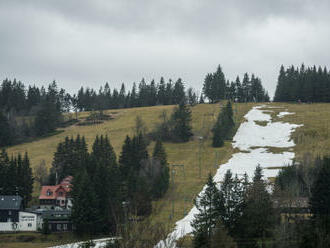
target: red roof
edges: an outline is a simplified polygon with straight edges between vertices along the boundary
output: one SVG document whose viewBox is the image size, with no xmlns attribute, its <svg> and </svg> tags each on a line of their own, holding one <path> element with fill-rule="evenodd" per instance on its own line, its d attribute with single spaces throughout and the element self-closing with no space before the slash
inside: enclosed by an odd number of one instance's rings
<svg viewBox="0 0 330 248">
<path fill-rule="evenodd" d="M 55 199 L 60 196 L 66 197 L 66 194 L 70 192 L 71 190 L 71 182 L 73 178 L 72 176 L 68 176 L 62 180 L 60 184 L 53 186 L 42 186 L 41 192 L 39 198 L 40 199 Z M 58 194 L 62 191 L 64 193 L 62 196 Z"/>
</svg>

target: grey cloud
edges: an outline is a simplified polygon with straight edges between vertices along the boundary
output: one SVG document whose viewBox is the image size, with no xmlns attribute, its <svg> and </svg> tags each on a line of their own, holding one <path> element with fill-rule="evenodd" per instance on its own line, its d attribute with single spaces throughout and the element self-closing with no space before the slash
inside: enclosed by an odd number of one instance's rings
<svg viewBox="0 0 330 248">
<path fill-rule="evenodd" d="M 205 74 L 215 69 L 218 63 L 222 65 L 226 74 L 231 80 L 238 74 L 242 75 L 246 71 L 260 75 L 266 87 L 273 94 L 279 67 L 282 63 L 286 65 L 303 63 L 312 64 L 329 65 L 329 55 L 324 52 L 330 37 L 330 32 L 328 26 L 330 5 L 329 1 L 289 0 L 243 0 L 239 1 L 191 0 L 163 1 L 149 0 L 134 1 L 130 0 L 111 1 L 107 0 L 72 1 L 62 0 L 53 1 L 35 0 L 5 0 L 0 2 L 0 77 L 16 77 L 25 82 L 36 82 L 40 84 L 56 79 L 66 88 L 75 92 L 81 84 L 97 87 L 107 81 L 118 87 L 121 82 L 131 83 L 145 77 L 149 79 L 162 77 L 183 77 L 188 84 L 200 89 Z"/>
</svg>

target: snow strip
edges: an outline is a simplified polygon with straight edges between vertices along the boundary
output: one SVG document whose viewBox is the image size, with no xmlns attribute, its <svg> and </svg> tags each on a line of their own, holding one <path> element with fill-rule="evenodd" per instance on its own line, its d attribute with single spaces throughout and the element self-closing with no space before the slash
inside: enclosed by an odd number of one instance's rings
<svg viewBox="0 0 330 248">
<path fill-rule="evenodd" d="M 277 117 L 282 118 L 287 115 L 291 115 L 296 113 L 290 112 L 292 113 L 288 112 L 280 112 L 277 116 Z"/>
<path fill-rule="evenodd" d="M 218 183 L 222 182 L 225 173 L 229 168 L 235 176 L 236 173 L 241 178 L 246 172 L 250 179 L 253 177 L 255 168 L 258 164 L 264 169 L 263 172 L 265 177 L 275 177 L 279 171 L 278 167 L 289 166 L 294 158 L 294 152 L 289 152 L 277 153 L 275 154 L 268 151 L 267 147 L 287 148 L 289 149 L 295 145 L 293 141 L 290 138 L 292 132 L 301 125 L 292 124 L 281 122 L 272 122 L 270 115 L 260 108 L 274 108 L 270 106 L 263 105 L 252 108 L 245 116 L 246 122 L 242 123 L 233 139 L 232 147 L 249 152 L 239 152 L 233 155 L 229 161 L 219 167 L 214 177 L 214 181 Z M 199 210 L 194 206 L 184 218 L 176 222 L 176 226 L 173 232 L 168 235 L 167 239 L 159 242 L 154 248 L 160 248 L 175 247 L 175 241 L 192 232 L 193 230 L 190 224 Z M 268 122 L 266 126 L 261 126 L 256 124 L 255 121 L 266 121 Z M 206 186 L 203 189 L 199 194 L 199 196 L 204 194 Z M 283 114 L 287 112 L 280 112 Z"/>
<path fill-rule="evenodd" d="M 95 243 L 95 247 L 94 245 L 93 248 L 102 248 L 106 246 L 108 241 L 113 240 L 116 238 L 105 238 L 101 239 L 97 239 L 92 241 Z M 67 244 L 58 246 L 50 247 L 53 248 L 77 248 L 81 247 L 82 244 L 86 242 L 78 242 L 76 243 Z"/>
</svg>

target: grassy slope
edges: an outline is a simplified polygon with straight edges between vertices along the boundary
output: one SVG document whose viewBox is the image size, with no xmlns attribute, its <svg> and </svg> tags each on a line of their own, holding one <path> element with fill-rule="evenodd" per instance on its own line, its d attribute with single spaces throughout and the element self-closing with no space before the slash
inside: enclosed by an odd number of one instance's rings
<svg viewBox="0 0 330 248">
<path fill-rule="evenodd" d="M 275 120 L 281 120 L 287 122 L 299 124 L 303 124 L 305 126 L 300 127 L 291 135 L 297 145 L 294 148 L 295 155 L 297 160 L 301 161 L 306 153 L 310 153 L 313 157 L 318 156 L 330 155 L 330 104 L 326 103 L 310 104 L 292 104 L 276 103 L 271 105 L 279 106 L 284 107 L 280 109 L 276 109 L 276 112 L 288 110 L 288 112 L 294 112 L 294 115 L 288 115 L 281 118 L 274 117 Z"/>
<path fill-rule="evenodd" d="M 151 217 L 154 222 L 163 222 L 172 225 L 184 216 L 185 211 L 189 211 L 193 204 L 192 200 L 200 191 L 205 183 L 208 173 L 214 174 L 216 170 L 215 164 L 220 164 L 226 162 L 231 156 L 234 151 L 229 141 L 221 148 L 216 149 L 211 147 L 211 136 L 210 132 L 219 110 L 219 104 L 201 104 L 192 108 L 193 123 L 193 131 L 196 136 L 207 136 L 201 150 L 201 178 L 199 175 L 199 139 L 196 137 L 190 142 L 178 144 L 170 143 L 166 143 L 165 146 L 168 156 L 168 160 L 170 164 L 184 164 L 184 168 L 175 168 L 174 181 L 164 198 L 154 203 L 154 213 Z M 78 134 L 85 136 L 90 149 L 96 135 L 108 134 L 110 138 L 117 155 L 119 156 L 123 142 L 127 134 L 132 135 L 136 116 L 140 115 L 147 125 L 150 132 L 159 120 L 159 116 L 163 110 L 171 112 L 174 106 L 157 106 L 151 107 L 115 110 L 110 110 L 106 112 L 117 112 L 119 116 L 115 119 L 95 126 L 72 126 L 64 129 L 64 132 L 57 135 L 29 143 L 23 144 L 9 148 L 7 153 L 12 154 L 28 152 L 31 160 L 32 167 L 44 159 L 48 167 L 50 167 L 57 144 L 67 136 L 74 136 Z M 254 104 L 234 104 L 233 108 L 236 122 L 239 123 L 243 120 L 243 116 L 248 112 Z M 35 243 L 35 247 L 45 247 L 50 244 L 48 240 L 47 243 Z M 89 113 L 80 113 L 78 118 L 85 118 Z M 18 243 L 11 243 L 12 247 L 23 247 Z M 39 191 L 37 186 L 33 195 L 37 196 Z M 174 215 L 170 218 L 172 211 L 172 206 L 174 206 Z M 149 145 L 150 152 L 152 151 L 154 144 Z"/>
</svg>

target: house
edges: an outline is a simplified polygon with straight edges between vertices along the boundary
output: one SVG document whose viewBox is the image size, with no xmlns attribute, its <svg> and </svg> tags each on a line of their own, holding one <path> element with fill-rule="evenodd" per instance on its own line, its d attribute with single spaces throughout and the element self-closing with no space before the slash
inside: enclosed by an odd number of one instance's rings
<svg viewBox="0 0 330 248">
<path fill-rule="evenodd" d="M 70 196 L 71 186 L 72 176 L 67 176 L 69 177 L 64 178 L 60 184 L 52 186 L 42 186 L 41 192 L 39 198 L 39 203 L 41 208 L 48 209 L 54 209 L 55 207 L 59 207 L 69 209 L 72 207 L 72 201 Z"/>
<path fill-rule="evenodd" d="M 37 231 L 40 226 L 42 221 L 40 217 L 42 217 L 36 213 L 28 212 L 23 211 L 22 202 L 22 197 L 14 195 L 0 195 L 0 232 L 26 231 Z"/>
<path fill-rule="evenodd" d="M 291 198 L 275 198 L 273 201 L 273 205 L 274 209 L 278 211 L 280 215 L 280 219 L 281 223 L 295 223 L 298 221 L 305 221 L 310 219 L 312 215 L 311 215 L 309 207 L 309 202 L 307 197 L 295 197 Z"/>
<path fill-rule="evenodd" d="M 16 223 L 20 222 L 19 221 L 19 211 L 23 209 L 22 202 L 22 197 L 14 195 L 0 195 L 0 231 L 13 231 L 17 228 Z"/>
<path fill-rule="evenodd" d="M 41 215 L 41 217 L 43 221 L 44 224 L 46 219 L 47 219 L 48 223 L 48 227 L 51 232 L 60 232 L 73 231 L 74 229 L 71 219 L 71 210 L 43 210 L 41 209 L 35 212 L 42 214 Z"/>
</svg>

